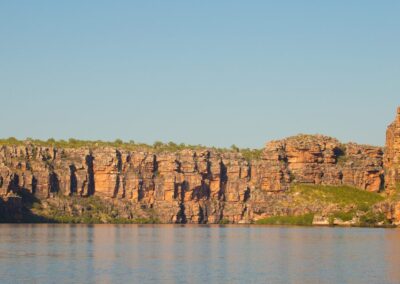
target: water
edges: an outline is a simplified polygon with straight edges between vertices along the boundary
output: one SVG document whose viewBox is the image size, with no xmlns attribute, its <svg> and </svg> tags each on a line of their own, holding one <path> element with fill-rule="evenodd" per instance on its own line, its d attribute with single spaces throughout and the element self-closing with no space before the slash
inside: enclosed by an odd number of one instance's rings
<svg viewBox="0 0 400 284">
<path fill-rule="evenodd" d="M 0 283 L 7 283 L 258 283 L 400 283 L 400 230 L 392 229 L 324 228 L 238 226 L 110 225 L 0 225 Z"/>
</svg>

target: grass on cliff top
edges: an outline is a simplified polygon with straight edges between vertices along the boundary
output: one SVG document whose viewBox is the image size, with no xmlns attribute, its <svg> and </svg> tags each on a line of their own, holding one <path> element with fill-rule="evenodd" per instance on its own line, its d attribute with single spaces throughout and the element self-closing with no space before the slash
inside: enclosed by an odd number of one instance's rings
<svg viewBox="0 0 400 284">
<path fill-rule="evenodd" d="M 233 144 L 230 148 L 225 148 L 209 147 L 201 145 L 190 145 L 182 143 L 178 144 L 172 142 L 164 143 L 160 141 L 156 141 L 151 145 L 143 143 L 138 143 L 132 140 L 128 142 L 125 142 L 120 139 L 116 139 L 115 141 L 99 141 L 81 140 L 70 138 L 68 141 L 64 140 L 56 140 L 52 138 L 45 141 L 43 140 L 28 138 L 25 140 L 19 140 L 13 137 L 5 139 L 0 139 L 0 146 L 4 145 L 9 146 L 22 146 L 28 143 L 32 143 L 33 145 L 46 147 L 69 148 L 78 148 L 83 147 L 92 148 L 111 147 L 134 151 L 140 150 L 141 151 L 152 151 L 157 153 L 164 152 L 175 152 L 187 149 L 192 150 L 202 150 L 211 149 L 217 152 L 226 153 L 226 152 L 237 153 L 241 153 L 244 158 L 249 161 L 252 160 L 260 160 L 263 149 L 240 148 Z"/>
<path fill-rule="evenodd" d="M 348 186 L 333 186 L 315 185 L 295 184 L 290 190 L 292 194 L 299 198 L 304 200 L 313 202 L 317 201 L 325 203 L 343 205 L 355 205 L 359 210 L 364 211 L 369 209 L 373 205 L 379 202 L 384 200 L 384 197 L 377 193 L 367 191 Z"/>
<path fill-rule="evenodd" d="M 306 215 L 294 216 L 273 216 L 268 218 L 262 219 L 256 221 L 256 224 L 261 225 L 287 225 L 306 226 L 310 226 L 313 224 L 314 214 L 304 214 Z"/>
</svg>

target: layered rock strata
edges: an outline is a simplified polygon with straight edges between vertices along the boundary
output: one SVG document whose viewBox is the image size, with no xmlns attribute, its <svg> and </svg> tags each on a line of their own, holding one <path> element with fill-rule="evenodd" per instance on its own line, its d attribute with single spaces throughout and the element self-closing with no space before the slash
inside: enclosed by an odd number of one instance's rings
<svg viewBox="0 0 400 284">
<path fill-rule="evenodd" d="M 276 208 L 277 200 L 290 202 L 285 194 L 292 183 L 302 183 L 332 185 L 348 185 L 375 192 L 382 190 L 384 186 L 383 153 L 382 148 L 352 144 L 342 144 L 335 139 L 324 136 L 299 135 L 267 144 L 260 159 L 247 161 L 239 152 L 220 152 L 209 149 L 195 150 L 188 149 L 176 152 L 160 153 L 148 151 L 130 151 L 108 147 L 91 149 L 87 148 L 60 148 L 37 146 L 27 142 L 24 146 L 2 146 L 0 152 L 0 193 L 4 196 L 25 191 L 39 199 L 53 198 L 59 195 L 94 196 L 111 200 L 123 200 L 133 213 L 152 209 L 163 222 L 172 223 L 217 223 L 223 220 L 235 223 L 246 223 L 263 216 L 293 213 L 290 208 Z"/>
<path fill-rule="evenodd" d="M 393 192 L 397 189 L 400 190 L 400 106 L 397 110 L 397 115 L 393 123 L 389 125 L 386 134 L 386 142 L 384 162 L 385 170 L 385 186 L 388 191 Z"/>
</svg>

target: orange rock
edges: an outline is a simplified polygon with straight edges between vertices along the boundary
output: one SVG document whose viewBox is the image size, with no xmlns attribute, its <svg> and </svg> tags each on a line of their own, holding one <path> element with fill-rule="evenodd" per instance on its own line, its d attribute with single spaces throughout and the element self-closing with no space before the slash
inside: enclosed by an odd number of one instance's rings
<svg viewBox="0 0 400 284">
<path fill-rule="evenodd" d="M 392 192 L 400 187 L 400 106 L 397 110 L 397 114 L 396 118 L 394 122 L 388 126 L 386 134 L 386 146 L 384 162 L 384 166 L 386 174 L 385 177 L 385 186 L 387 190 Z"/>
<path fill-rule="evenodd" d="M 130 151 L 108 147 L 101 147 L 91 150 L 87 148 L 77 148 L 59 149 L 28 144 L 23 146 L 3 146 L 0 150 L 0 194 L 16 193 L 23 188 L 42 199 L 52 197 L 58 192 L 65 195 L 98 196 L 115 201 L 125 201 L 124 206 L 130 206 L 134 212 L 143 212 L 147 209 L 151 209 L 168 222 L 219 222 L 222 218 L 232 222 L 242 222 L 265 216 L 307 213 L 308 208 L 275 207 L 277 202 L 283 200 L 290 205 L 286 192 L 292 183 L 302 183 L 336 185 L 349 185 L 370 191 L 378 191 L 382 189 L 384 177 L 382 148 L 351 143 L 343 144 L 333 138 L 320 135 L 299 135 L 281 140 L 269 142 L 263 151 L 261 159 L 248 161 L 238 152 L 220 152 L 216 150 L 194 150 L 188 149 L 171 153 L 160 153 L 137 151 Z M 400 111 L 395 122 L 388 128 L 387 151 L 385 155 L 385 166 L 388 173 L 386 180 L 388 188 L 394 185 L 399 177 L 400 147 Z"/>
</svg>

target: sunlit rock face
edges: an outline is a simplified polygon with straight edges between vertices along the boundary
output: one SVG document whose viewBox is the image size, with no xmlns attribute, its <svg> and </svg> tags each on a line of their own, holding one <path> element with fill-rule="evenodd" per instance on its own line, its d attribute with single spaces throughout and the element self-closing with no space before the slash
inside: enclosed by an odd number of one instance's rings
<svg viewBox="0 0 400 284">
<path fill-rule="evenodd" d="M 256 160 L 246 160 L 240 153 L 233 151 L 218 151 L 211 149 L 195 150 L 187 149 L 175 152 L 129 151 L 112 147 L 80 148 L 67 148 L 63 149 L 36 145 L 28 142 L 22 146 L 2 146 L 0 152 L 0 192 L 4 196 L 23 191 L 39 199 L 54 198 L 61 195 L 68 196 L 97 196 L 111 202 L 120 200 L 124 201 L 125 211 L 139 212 L 143 210 L 153 210 L 163 222 L 192 223 L 217 223 L 222 220 L 236 223 L 253 221 L 258 216 L 293 213 L 292 209 L 276 207 L 276 202 L 281 200 L 288 202 L 286 192 L 292 183 L 301 183 L 331 185 L 350 185 L 365 190 L 377 192 L 384 188 L 383 153 L 382 148 L 355 144 L 342 144 L 336 139 L 320 135 L 300 135 L 267 143 L 262 155 Z M 399 158 L 399 129 L 400 121 L 398 117 L 388 133 L 388 144 L 391 149 L 385 157 L 385 161 L 390 173 L 389 178 L 395 180 L 398 173 L 393 167 Z"/>
<path fill-rule="evenodd" d="M 397 110 L 397 115 L 393 123 L 388 126 L 386 134 L 386 142 L 384 164 L 385 162 L 385 186 L 388 191 L 393 191 L 400 187 L 400 106 Z"/>
<path fill-rule="evenodd" d="M 383 189 L 383 150 L 379 147 L 360 145 L 354 143 L 342 144 L 337 140 L 333 138 L 320 135 L 299 135 L 282 140 L 268 143 L 264 152 L 266 159 L 276 164 L 278 159 L 280 161 L 279 165 L 281 176 L 285 176 L 289 173 L 290 182 L 329 185 L 351 185 L 365 190 L 377 192 Z M 281 187 L 287 183 L 287 178 L 280 181 Z M 270 166 L 269 169 L 275 168 Z"/>
<path fill-rule="evenodd" d="M 59 148 L 36 145 L 30 142 L 17 146 L 0 146 L 0 191 L 4 212 L 18 211 L 17 205 L 21 203 L 16 195 L 27 194 L 40 200 L 56 198 L 63 196 L 76 196 L 80 198 L 95 196 L 108 201 L 129 216 L 145 210 L 152 210 L 163 223 L 217 223 L 223 221 L 235 223 L 244 223 L 256 220 L 262 216 L 296 214 L 307 213 L 308 208 L 300 208 L 286 205 L 291 203 L 291 197 L 287 192 L 292 184 L 347 185 L 374 192 L 385 191 L 392 194 L 400 187 L 400 108 L 398 107 L 396 119 L 387 129 L 385 155 L 382 148 L 352 143 L 344 144 L 333 138 L 320 135 L 299 135 L 267 143 L 260 157 L 248 161 L 238 152 L 209 149 L 195 150 L 189 148 L 173 152 L 138 151 L 130 151 L 113 147 L 97 147 Z M 386 206 L 384 210 L 395 223 L 400 223 L 400 204 L 393 202 L 381 205 Z"/>
<path fill-rule="evenodd" d="M 385 188 L 388 194 L 393 195 L 399 195 L 400 191 L 400 107 L 398 107 L 396 117 L 394 121 L 388 126 L 386 134 L 386 143 L 384 159 L 385 179 Z M 400 223 L 400 201 L 391 205 L 391 217 L 394 222 L 399 225 Z"/>
</svg>

